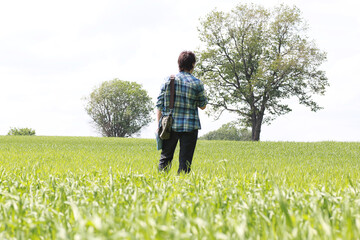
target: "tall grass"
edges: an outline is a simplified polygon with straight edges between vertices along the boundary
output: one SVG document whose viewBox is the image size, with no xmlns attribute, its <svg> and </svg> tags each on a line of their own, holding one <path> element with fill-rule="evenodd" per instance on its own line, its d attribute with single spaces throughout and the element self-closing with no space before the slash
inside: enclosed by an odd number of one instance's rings
<svg viewBox="0 0 360 240">
<path fill-rule="evenodd" d="M 192 172 L 188 175 L 177 175 L 177 151 L 172 169 L 169 174 L 161 174 L 157 172 L 159 153 L 155 149 L 155 141 L 143 139 L 91 138 L 61 137 L 7 137 L 0 137 L 0 239 L 360 239 L 360 180 L 359 176 L 360 154 L 360 143 L 321 142 L 317 143 L 199 141 L 193 161 Z"/>
</svg>

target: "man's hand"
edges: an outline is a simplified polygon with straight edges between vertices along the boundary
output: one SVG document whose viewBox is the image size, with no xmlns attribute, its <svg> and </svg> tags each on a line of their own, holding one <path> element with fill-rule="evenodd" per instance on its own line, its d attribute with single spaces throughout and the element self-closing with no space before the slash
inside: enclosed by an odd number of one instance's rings
<svg viewBox="0 0 360 240">
<path fill-rule="evenodd" d="M 162 116 L 162 114 L 161 112 L 158 108 L 157 110 L 157 122 L 158 124 L 160 120 Z"/>
<path fill-rule="evenodd" d="M 157 111 L 157 115 L 156 113 L 157 117 L 157 123 L 158 125 L 157 126 L 156 133 L 160 132 L 159 131 L 159 122 L 162 116 L 162 114 L 160 110 L 158 108 Z"/>
</svg>

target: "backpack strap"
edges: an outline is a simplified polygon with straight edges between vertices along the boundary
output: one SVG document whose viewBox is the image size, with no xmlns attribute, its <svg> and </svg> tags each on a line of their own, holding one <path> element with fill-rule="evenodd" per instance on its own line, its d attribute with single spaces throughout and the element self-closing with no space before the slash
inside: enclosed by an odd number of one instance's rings
<svg viewBox="0 0 360 240">
<path fill-rule="evenodd" d="M 175 82 L 175 77 L 176 76 L 172 75 L 170 77 L 170 99 L 169 108 L 172 113 L 172 109 L 174 108 L 175 89 L 175 87 L 174 80 Z"/>
</svg>

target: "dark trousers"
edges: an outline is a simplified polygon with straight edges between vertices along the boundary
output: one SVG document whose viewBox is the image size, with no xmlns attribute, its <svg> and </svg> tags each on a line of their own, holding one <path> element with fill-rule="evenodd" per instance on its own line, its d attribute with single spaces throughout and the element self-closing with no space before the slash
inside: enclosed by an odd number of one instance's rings
<svg viewBox="0 0 360 240">
<path fill-rule="evenodd" d="M 178 141 L 180 141 L 179 165 L 178 174 L 182 172 L 189 173 L 191 169 L 191 165 L 196 144 L 198 135 L 198 130 L 195 130 L 191 132 L 172 132 L 169 140 L 163 140 L 162 150 L 160 160 L 159 167 L 159 171 L 167 171 L 171 168 L 171 164 L 173 157 Z"/>
</svg>

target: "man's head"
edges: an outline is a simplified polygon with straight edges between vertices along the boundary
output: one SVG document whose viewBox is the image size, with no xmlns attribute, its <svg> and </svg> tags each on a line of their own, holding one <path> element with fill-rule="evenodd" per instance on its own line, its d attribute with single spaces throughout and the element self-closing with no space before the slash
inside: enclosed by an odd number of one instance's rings
<svg viewBox="0 0 360 240">
<path fill-rule="evenodd" d="M 193 52 L 189 51 L 184 51 L 180 53 L 178 60 L 179 70 L 182 71 L 191 72 L 193 69 L 195 65 L 196 61 L 195 55 Z"/>
</svg>

